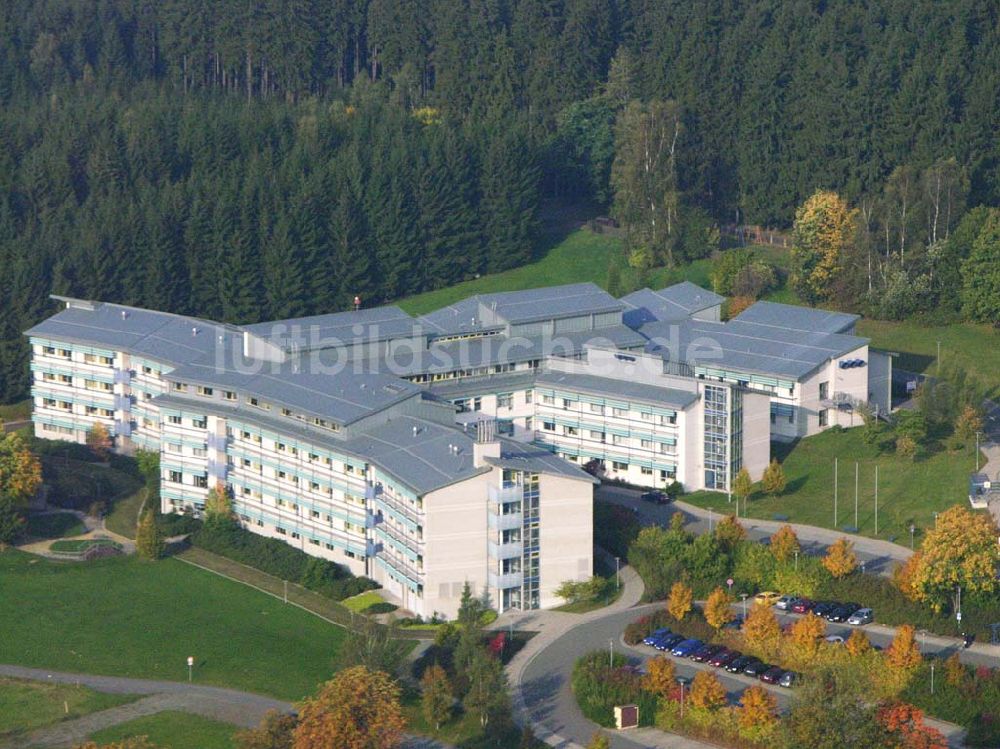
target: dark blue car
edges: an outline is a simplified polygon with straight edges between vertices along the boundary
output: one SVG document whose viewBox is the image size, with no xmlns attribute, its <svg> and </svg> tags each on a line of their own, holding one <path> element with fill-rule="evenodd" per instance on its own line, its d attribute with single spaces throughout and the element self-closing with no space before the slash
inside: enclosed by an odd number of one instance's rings
<svg viewBox="0 0 1000 749">
<path fill-rule="evenodd" d="M 651 646 L 654 645 L 657 640 L 662 638 L 671 634 L 671 630 L 668 628 L 661 628 L 654 631 L 643 640 L 643 644 Z"/>
<path fill-rule="evenodd" d="M 697 639 L 688 639 L 677 644 L 671 651 L 672 655 L 679 657 L 689 657 L 704 645 L 704 643 Z"/>
</svg>

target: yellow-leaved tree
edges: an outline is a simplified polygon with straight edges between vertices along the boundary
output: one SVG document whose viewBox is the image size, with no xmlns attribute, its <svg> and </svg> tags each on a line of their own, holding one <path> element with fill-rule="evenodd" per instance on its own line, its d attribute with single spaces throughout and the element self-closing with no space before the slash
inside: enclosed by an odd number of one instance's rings
<svg viewBox="0 0 1000 749">
<path fill-rule="evenodd" d="M 741 632 L 746 648 L 765 659 L 771 659 L 776 655 L 780 647 L 781 639 L 781 628 L 771 607 L 759 602 L 755 602 L 742 626 Z"/>
<path fill-rule="evenodd" d="M 293 749 L 314 749 L 318 747 L 336 747 L 340 749 L 395 749 L 401 745 L 405 723 L 400 704 L 400 688 L 393 679 L 383 672 L 370 670 L 361 665 L 341 671 L 331 680 L 321 686 L 317 695 L 304 701 L 299 708 L 299 722 L 294 733 Z"/>
<path fill-rule="evenodd" d="M 907 671 L 916 668 L 921 662 L 922 658 L 915 635 L 915 631 L 912 625 L 904 624 L 899 627 L 895 637 L 885 653 L 885 658 L 888 665 L 895 669 Z"/>
<path fill-rule="evenodd" d="M 743 693 L 741 699 L 742 706 L 739 711 L 739 725 L 745 730 L 753 730 L 768 729 L 775 726 L 778 719 L 776 698 L 771 693 L 761 686 L 755 685 L 746 689 Z"/>
<path fill-rule="evenodd" d="M 673 583 L 669 596 L 667 604 L 667 609 L 671 616 L 677 620 L 681 620 L 691 611 L 693 603 L 693 593 L 690 587 L 681 581 Z"/>
<path fill-rule="evenodd" d="M 822 640 L 826 633 L 826 621 L 810 612 L 793 623 L 789 633 L 792 653 L 801 666 L 807 665 L 815 658 Z"/>
<path fill-rule="evenodd" d="M 936 611 L 941 611 L 950 598 L 954 611 L 960 590 L 966 593 L 991 593 L 997 589 L 996 568 L 998 557 L 998 528 L 988 513 L 976 513 L 961 505 L 957 505 L 939 514 L 933 527 L 928 530 L 921 547 L 921 553 L 909 582 L 917 599 L 926 602 Z"/>
<path fill-rule="evenodd" d="M 834 578 L 842 578 L 853 572 L 857 567 L 857 558 L 853 550 L 853 543 L 842 536 L 828 548 L 827 554 L 822 561 L 823 565 Z"/>
<path fill-rule="evenodd" d="M 845 644 L 846 650 L 851 656 L 858 657 L 872 651 L 872 645 L 867 635 L 861 629 L 856 629 L 852 631 Z"/>
<path fill-rule="evenodd" d="M 713 710 L 723 707 L 727 704 L 727 693 L 725 688 L 714 673 L 709 671 L 699 671 L 693 679 L 690 690 L 690 700 L 693 707 L 709 710 Z"/>
<path fill-rule="evenodd" d="M 791 280 L 796 292 L 806 301 L 812 304 L 831 299 L 838 277 L 842 270 L 845 257 L 856 234 L 856 211 L 849 208 L 846 202 L 834 192 L 819 190 L 809 197 L 796 212 L 793 229 L 792 268 Z"/>
<path fill-rule="evenodd" d="M 771 536 L 770 543 L 770 548 L 777 561 L 782 562 L 786 562 L 792 559 L 796 552 L 800 551 L 800 544 L 797 536 L 791 526 L 786 524 Z"/>
<path fill-rule="evenodd" d="M 677 686 L 675 679 L 676 673 L 674 662 L 670 659 L 663 656 L 657 656 L 647 662 L 646 673 L 643 677 L 642 685 L 645 690 L 665 699 Z"/>
<path fill-rule="evenodd" d="M 16 540 L 23 530 L 25 522 L 22 512 L 28 501 L 38 489 L 42 480 L 40 463 L 23 439 L 16 433 L 4 435 L 0 432 L 0 549 Z"/>
<path fill-rule="evenodd" d="M 787 485 L 787 480 L 786 475 L 782 466 L 776 459 L 772 459 L 762 475 L 762 487 L 767 494 L 774 496 L 779 495 L 784 492 Z"/>
<path fill-rule="evenodd" d="M 716 540 L 722 549 L 728 553 L 736 547 L 738 543 L 746 539 L 747 533 L 745 529 L 739 522 L 734 515 L 728 515 L 716 524 L 714 533 Z"/>
<path fill-rule="evenodd" d="M 732 609 L 733 599 L 722 587 L 717 587 L 709 594 L 704 607 L 704 616 L 709 625 L 716 629 L 720 629 L 736 617 Z"/>
</svg>

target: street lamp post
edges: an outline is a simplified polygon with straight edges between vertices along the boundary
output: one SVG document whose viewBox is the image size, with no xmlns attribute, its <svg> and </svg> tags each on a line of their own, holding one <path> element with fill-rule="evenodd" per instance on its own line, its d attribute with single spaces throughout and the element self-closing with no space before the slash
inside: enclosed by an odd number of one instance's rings
<svg viewBox="0 0 1000 749">
<path fill-rule="evenodd" d="M 799 554 L 799 550 L 795 548 L 794 552 L 795 564 L 795 569 L 797 572 L 797 563 Z"/>
<path fill-rule="evenodd" d="M 742 599 L 743 615 L 745 621 L 747 616 L 746 601 L 747 597 L 747 593 L 740 593 Z"/>
<path fill-rule="evenodd" d="M 933 662 L 931 662 L 930 669 L 930 691 L 933 696 L 934 693 L 934 669 L 935 667 Z"/>
<path fill-rule="evenodd" d="M 914 534 L 916 529 L 915 524 L 911 523 L 909 529 L 911 537 L 911 552 L 914 548 Z"/>
<path fill-rule="evenodd" d="M 961 602 L 961 587 L 956 585 L 957 591 L 956 621 L 960 623 L 962 621 Z"/>
<path fill-rule="evenodd" d="M 613 654 L 614 656 L 613 648 L 614 640 L 609 638 L 609 668 L 613 668 Z"/>
<path fill-rule="evenodd" d="M 980 433 L 978 430 L 976 433 L 976 453 L 975 457 L 976 463 L 976 474 L 979 470 L 979 455 L 980 451 L 979 446 Z"/>
<path fill-rule="evenodd" d="M 616 566 L 616 590 L 620 588 L 620 557 L 616 556 L 615 558 Z"/>
<path fill-rule="evenodd" d="M 709 515 L 709 533 L 711 534 L 713 531 L 713 510 L 710 506 L 708 509 Z"/>
<path fill-rule="evenodd" d="M 680 684 L 681 690 L 680 711 L 681 717 L 683 717 L 684 707 L 684 684 L 682 681 Z"/>
</svg>

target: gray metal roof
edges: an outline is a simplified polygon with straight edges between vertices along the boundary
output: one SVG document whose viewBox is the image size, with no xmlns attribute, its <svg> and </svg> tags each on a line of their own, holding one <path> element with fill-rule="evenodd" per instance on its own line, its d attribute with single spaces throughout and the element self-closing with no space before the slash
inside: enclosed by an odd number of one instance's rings
<svg viewBox="0 0 1000 749">
<path fill-rule="evenodd" d="M 280 339 L 292 336 L 300 340 L 297 349 L 302 350 L 364 341 L 369 342 L 413 336 L 416 330 L 416 320 L 397 306 L 389 305 L 374 308 L 289 319 L 242 326 L 253 334 L 266 339 Z"/>
<path fill-rule="evenodd" d="M 724 301 L 724 297 L 687 281 L 656 291 L 644 288 L 625 296 L 620 300 L 629 308 L 623 315 L 623 322 L 635 328 L 647 322 L 684 319 L 698 312 L 720 304 Z"/>
<path fill-rule="evenodd" d="M 89 306 L 75 306 L 64 309 L 26 331 L 26 336 L 57 339 L 77 344 L 124 351 L 171 365 L 176 366 L 211 353 L 220 342 L 227 346 L 241 333 L 235 327 L 196 318 L 108 303 L 81 303 Z"/>
<path fill-rule="evenodd" d="M 735 321 L 753 323 L 778 327 L 785 329 L 815 333 L 845 333 L 852 330 L 860 315 L 765 301 L 758 301 L 734 318 Z"/>
<path fill-rule="evenodd" d="M 338 368 L 337 352 L 314 352 L 281 364 L 246 360 L 233 351 L 219 363 L 213 356 L 181 366 L 170 373 L 170 379 L 203 384 L 258 396 L 264 401 L 343 424 L 347 424 L 419 394 L 420 388 L 391 374 L 361 370 L 353 363 L 341 362 Z"/>
<path fill-rule="evenodd" d="M 585 481 L 594 484 L 601 483 L 597 479 L 577 466 L 557 456 L 548 450 L 533 445 L 507 440 L 501 440 L 502 453 L 499 458 L 486 458 L 486 462 L 491 465 L 506 469 L 560 476 Z"/>
<path fill-rule="evenodd" d="M 670 360 L 677 359 L 692 366 L 700 365 L 797 380 L 828 361 L 868 344 L 868 339 L 850 335 L 803 331 L 746 322 L 737 319 L 725 323 L 691 320 L 676 322 L 656 322 L 643 325 L 639 331 L 652 341 L 646 349 Z"/>
<path fill-rule="evenodd" d="M 424 315 L 417 318 L 420 323 L 430 332 L 440 336 L 457 335 L 474 332 L 482 332 L 500 329 L 502 325 L 484 326 L 479 317 L 479 296 L 472 296 Z"/>
<path fill-rule="evenodd" d="M 698 393 L 664 386 L 659 386 L 624 380 L 591 375 L 556 371 L 540 371 L 536 377 L 536 384 L 540 386 L 561 387 L 569 390 L 589 393 L 593 395 L 641 401 L 653 404 L 659 404 L 682 409 L 698 399 Z"/>
<path fill-rule="evenodd" d="M 535 382 L 535 370 L 495 374 L 434 382 L 425 385 L 427 391 L 440 398 L 451 399 L 531 388 Z"/>
</svg>

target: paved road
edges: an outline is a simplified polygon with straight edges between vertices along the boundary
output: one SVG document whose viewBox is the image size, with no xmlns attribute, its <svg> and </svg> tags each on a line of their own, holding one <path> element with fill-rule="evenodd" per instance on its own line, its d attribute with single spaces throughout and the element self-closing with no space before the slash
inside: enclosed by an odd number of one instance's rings
<svg viewBox="0 0 1000 749">
<path fill-rule="evenodd" d="M 82 743 L 94 732 L 108 727 L 167 710 L 193 713 L 242 727 L 256 726 L 267 712 L 273 710 L 284 712 L 294 709 L 291 703 L 241 691 L 188 683 L 69 673 L 0 664 L 0 676 L 86 686 L 100 692 L 122 694 L 145 695 L 137 701 L 43 728 L 0 744 L 3 749 L 27 749 L 31 747 L 47 747 L 58 749 Z M 423 738 L 411 737 L 405 749 L 448 749 L 445 745 Z"/>
</svg>

